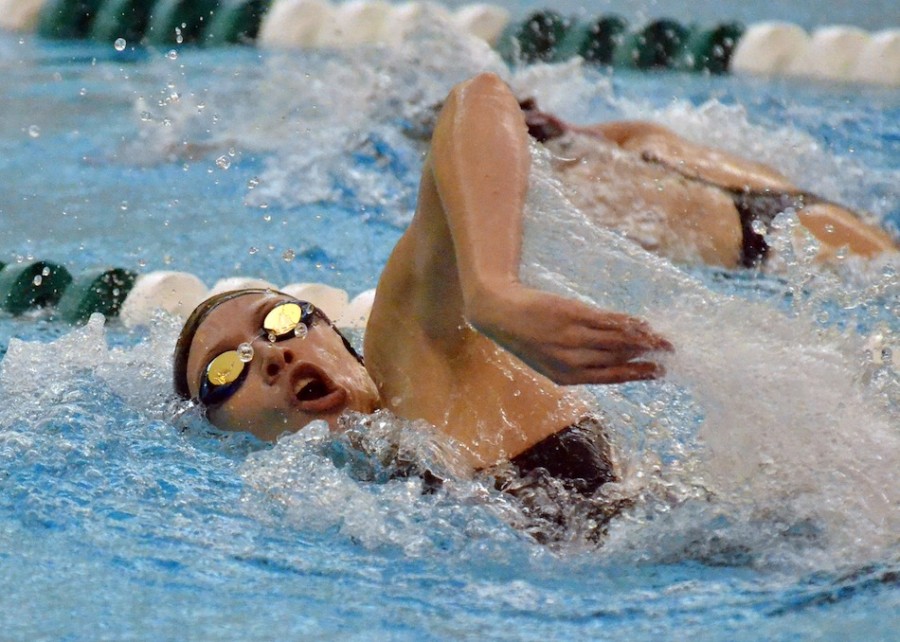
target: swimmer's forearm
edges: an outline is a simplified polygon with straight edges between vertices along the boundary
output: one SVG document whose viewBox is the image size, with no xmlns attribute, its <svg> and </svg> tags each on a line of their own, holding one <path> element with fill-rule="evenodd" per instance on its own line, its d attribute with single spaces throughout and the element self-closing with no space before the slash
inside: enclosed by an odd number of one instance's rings
<svg viewBox="0 0 900 642">
<path fill-rule="evenodd" d="M 449 97 L 437 123 L 432 143 L 431 155 L 435 180 L 453 240 L 466 314 L 472 322 L 479 306 L 491 298 L 491 293 L 517 284 L 521 248 L 522 216 L 530 167 L 527 132 L 518 104 L 506 85 L 496 76 L 483 74 L 455 88 Z"/>
</svg>

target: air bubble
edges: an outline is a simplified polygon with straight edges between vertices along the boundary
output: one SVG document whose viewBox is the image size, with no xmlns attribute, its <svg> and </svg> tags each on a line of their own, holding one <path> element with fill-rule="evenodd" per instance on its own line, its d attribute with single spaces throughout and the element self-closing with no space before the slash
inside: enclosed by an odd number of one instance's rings
<svg viewBox="0 0 900 642">
<path fill-rule="evenodd" d="M 222 155 L 216 159 L 216 165 L 221 169 L 226 170 L 230 168 L 231 164 L 231 160 L 226 155 Z"/>
<path fill-rule="evenodd" d="M 267 336 L 268 341 L 271 343 L 275 343 L 277 340 L 277 335 L 273 332 L 269 332 Z"/>
<path fill-rule="evenodd" d="M 296 256 L 295 251 L 289 248 L 285 250 L 282 254 L 282 258 L 285 262 L 289 262 L 293 261 Z"/>
<path fill-rule="evenodd" d="M 253 177 L 248 180 L 247 186 L 248 190 L 251 190 L 255 188 L 259 185 L 259 181 L 258 177 Z"/>
<path fill-rule="evenodd" d="M 44 278 L 40 275 L 36 275 L 33 279 L 33 285 L 36 286 L 40 286 Z"/>
<path fill-rule="evenodd" d="M 31 125 L 28 129 L 28 135 L 32 138 L 37 138 L 41 135 L 40 128 L 36 125 Z"/>
<path fill-rule="evenodd" d="M 254 246 L 251 246 L 248 251 L 248 252 L 250 255 L 254 255 L 258 253 L 258 248 Z"/>
<path fill-rule="evenodd" d="M 127 45 L 127 41 L 123 38 L 117 38 L 114 43 L 114 47 L 118 52 L 124 51 Z"/>
<path fill-rule="evenodd" d="M 249 362 L 253 359 L 254 353 L 254 349 L 250 343 L 245 342 L 239 345 L 237 349 L 238 356 L 241 361 L 245 363 Z"/>
<path fill-rule="evenodd" d="M 751 222 L 751 228 L 754 233 L 763 237 L 768 231 L 766 224 L 762 220 L 756 219 Z"/>
<path fill-rule="evenodd" d="M 42 270 L 41 275 L 44 277 L 46 277 L 50 275 L 50 268 L 45 266 Z"/>
<path fill-rule="evenodd" d="M 301 338 L 305 338 L 308 333 L 308 328 L 305 323 L 300 322 L 295 328 L 294 333 L 295 337 Z"/>
<path fill-rule="evenodd" d="M 167 58 L 171 60 L 176 60 L 178 56 L 178 54 L 176 50 L 172 49 L 167 54 Z"/>
</svg>

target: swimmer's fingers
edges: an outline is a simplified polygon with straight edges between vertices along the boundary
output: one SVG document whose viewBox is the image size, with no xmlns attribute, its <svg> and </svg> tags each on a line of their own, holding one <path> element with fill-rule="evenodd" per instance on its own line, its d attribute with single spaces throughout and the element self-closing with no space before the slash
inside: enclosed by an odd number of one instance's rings
<svg viewBox="0 0 900 642">
<path fill-rule="evenodd" d="M 618 330 L 598 330 L 587 328 L 582 330 L 577 341 L 572 343 L 589 349 L 614 353 L 620 353 L 628 360 L 644 353 L 657 351 L 664 352 L 670 352 L 674 349 L 671 343 L 663 337 L 650 331 Z"/>
<path fill-rule="evenodd" d="M 536 371 L 562 385 L 626 381 L 660 376 L 661 370 L 655 365 L 634 365 L 631 360 L 649 352 L 673 350 L 667 339 L 655 334 L 646 322 L 628 315 L 600 310 L 582 302 L 524 287 L 510 287 L 489 300 L 490 305 L 479 305 L 468 311 L 470 322 L 480 331 L 517 356 Z"/>
<path fill-rule="evenodd" d="M 653 331 L 649 323 L 641 319 L 624 314 L 618 313 L 591 310 L 591 315 L 582 321 L 583 325 L 594 332 L 584 338 L 585 342 L 592 346 L 600 346 L 607 345 L 612 349 L 619 345 L 624 349 L 635 349 L 643 351 L 673 351 L 674 347 L 668 340 Z"/>
<path fill-rule="evenodd" d="M 665 370 L 662 365 L 651 362 L 637 361 L 615 366 L 593 369 L 587 372 L 584 379 L 581 383 L 590 384 L 614 384 L 657 379 L 665 376 Z"/>
</svg>

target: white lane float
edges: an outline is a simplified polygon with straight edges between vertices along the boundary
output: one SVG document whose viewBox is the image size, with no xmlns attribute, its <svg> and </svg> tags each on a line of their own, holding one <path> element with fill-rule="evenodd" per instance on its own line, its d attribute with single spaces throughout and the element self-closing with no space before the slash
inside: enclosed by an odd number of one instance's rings
<svg viewBox="0 0 900 642">
<path fill-rule="evenodd" d="M 24 32 L 33 32 L 37 26 L 41 10 L 47 0 L 0 0 L 0 28 L 11 31 Z"/>
<path fill-rule="evenodd" d="M 353 0 L 336 6 L 325 0 L 277 0 L 263 18 L 257 41 L 260 46 L 278 48 L 300 48 L 323 47 L 344 48 L 369 44 L 397 45 L 422 22 L 443 22 L 492 43 L 497 41 L 509 21 L 509 12 L 501 7 L 487 4 L 466 5 L 453 13 L 439 3 L 411 1 L 394 5 L 382 0 Z"/>
<path fill-rule="evenodd" d="M 161 310 L 177 317 L 186 318 L 195 307 L 206 298 L 208 289 L 205 284 L 196 276 L 186 272 L 164 271 L 156 271 L 139 276 L 122 305 L 119 316 L 126 327 L 133 327 L 146 324 L 157 311 Z"/>
<path fill-rule="evenodd" d="M 805 48 L 800 51 L 787 67 L 786 72 L 793 75 L 833 80 L 850 80 L 853 76 L 857 60 L 870 40 L 869 34 L 861 29 L 848 26 L 831 26 L 815 30 Z"/>
<path fill-rule="evenodd" d="M 338 327 L 358 329 L 364 329 L 368 321 L 374 301 L 376 290 L 371 289 L 362 292 L 351 300 L 340 317 L 334 320 Z"/>
<path fill-rule="evenodd" d="M 284 286 L 279 290 L 298 299 L 310 302 L 323 310 L 330 319 L 335 320 L 342 317 L 349 303 L 349 295 L 345 290 L 318 283 L 297 283 Z"/>
<path fill-rule="evenodd" d="M 267 12 L 262 22 L 257 40 L 261 47 L 286 48 L 297 47 L 302 48 L 315 46 L 322 26 L 330 17 L 333 12 L 332 5 L 325 0 L 278 0 Z"/>
<path fill-rule="evenodd" d="M 499 6 L 488 4 L 474 4 L 463 6 L 456 11 L 452 19 L 455 25 L 463 31 L 482 39 L 492 46 L 496 45 L 510 20 L 510 12 Z"/>
<path fill-rule="evenodd" d="M 796 25 L 784 22 L 764 22 L 751 25 L 738 42 L 731 59 L 731 68 L 732 72 L 761 75 L 782 74 L 792 62 L 808 45 L 810 38 L 806 31 Z"/>
<path fill-rule="evenodd" d="M 384 19 L 381 30 L 381 41 L 390 45 L 398 45 L 421 24 L 429 22 L 448 22 L 452 19 L 450 12 L 441 5 L 431 2 L 406 2 L 393 6 Z"/>
<path fill-rule="evenodd" d="M 900 29 L 892 29 L 872 34 L 871 38 L 860 54 L 853 69 L 852 76 L 854 80 L 891 86 L 900 86 Z"/>
<path fill-rule="evenodd" d="M 391 5 L 382 0 L 353 0 L 337 6 L 323 23 L 320 28 L 315 44 L 321 47 L 351 47 L 382 42 L 382 27 L 387 16 L 391 11 Z"/>
<path fill-rule="evenodd" d="M 277 286 L 267 281 L 260 279 L 248 277 L 229 277 L 218 280 L 209 291 L 206 296 L 210 297 L 216 294 L 233 290 L 248 289 L 265 289 L 278 290 Z"/>
</svg>

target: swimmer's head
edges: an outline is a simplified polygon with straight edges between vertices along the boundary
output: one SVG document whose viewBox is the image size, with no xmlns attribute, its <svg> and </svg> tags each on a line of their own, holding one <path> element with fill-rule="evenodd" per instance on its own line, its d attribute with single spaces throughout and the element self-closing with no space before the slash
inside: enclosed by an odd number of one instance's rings
<svg viewBox="0 0 900 642">
<path fill-rule="evenodd" d="M 273 440 L 280 434 L 299 430 L 314 420 L 324 420 L 335 430 L 338 418 L 345 409 L 372 413 L 379 405 L 378 393 L 360 358 L 323 312 L 314 306 L 283 293 L 260 289 L 246 289 L 218 294 L 200 304 L 187 320 L 176 345 L 174 363 L 174 385 L 177 395 L 203 404 L 210 422 L 224 430 L 247 431 L 262 439 Z"/>
</svg>

